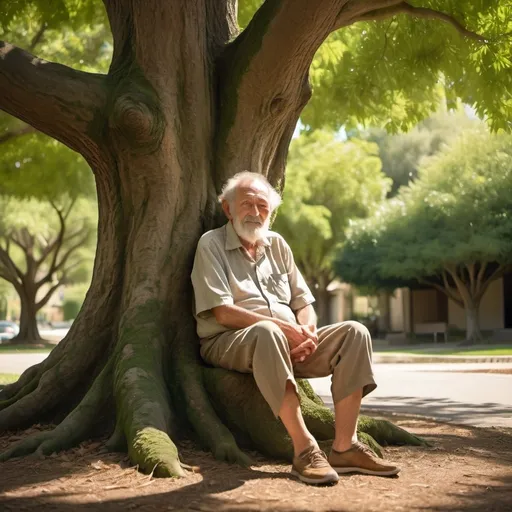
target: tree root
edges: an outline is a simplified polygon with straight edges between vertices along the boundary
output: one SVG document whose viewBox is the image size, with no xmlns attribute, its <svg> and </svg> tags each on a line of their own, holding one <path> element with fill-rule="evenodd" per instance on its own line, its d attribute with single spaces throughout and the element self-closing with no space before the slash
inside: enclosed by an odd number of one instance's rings
<svg viewBox="0 0 512 512">
<path fill-rule="evenodd" d="M 391 445 L 431 446 L 427 441 L 415 435 L 408 432 L 404 429 L 395 425 L 391 422 L 387 420 L 374 418 L 365 416 L 359 416 L 358 431 L 365 433 L 370 436 L 382 446 Z"/>
<path fill-rule="evenodd" d="M 186 415 L 202 446 L 210 450 L 216 459 L 238 464 L 245 467 L 253 464 L 253 460 L 240 449 L 232 433 L 221 420 L 213 407 L 205 387 L 209 388 L 208 372 L 199 361 L 195 348 L 189 341 L 195 337 L 194 332 L 182 327 L 178 332 L 173 348 L 173 383 L 180 387 L 173 390 L 177 399 L 181 395 Z"/>
<path fill-rule="evenodd" d="M 239 432 L 246 433 L 256 449 L 268 455 L 290 461 L 293 455 L 291 440 L 280 420 L 275 418 L 257 387 L 252 375 L 229 371 L 217 368 L 204 368 L 205 383 L 217 413 L 230 429 Z M 334 414 L 330 409 L 324 406 L 320 398 L 316 395 L 308 382 L 303 380 L 298 380 L 300 403 L 306 426 L 319 442 L 321 447 L 328 450 L 334 436 Z M 428 445 L 425 441 L 386 420 L 360 416 L 358 426 L 358 437 L 381 457 L 381 445 L 395 444 Z"/>
<path fill-rule="evenodd" d="M 112 363 L 108 363 L 105 367 L 80 403 L 59 425 L 52 430 L 38 433 L 26 438 L 0 454 L 0 461 L 5 461 L 12 458 L 34 453 L 38 455 L 46 455 L 73 447 L 83 440 L 87 438 L 97 421 L 98 415 L 112 396 L 104 391 L 111 386 Z"/>
<path fill-rule="evenodd" d="M 115 436 L 119 442 L 121 428 L 128 446 L 128 452 L 131 462 L 137 465 L 141 471 L 153 474 L 158 477 L 173 477 L 185 475 L 178 457 L 178 451 L 169 434 L 175 422 L 170 406 L 170 399 L 165 382 L 163 371 L 163 353 L 164 339 L 157 322 L 161 316 L 162 304 L 157 301 L 149 301 L 142 305 L 138 305 L 126 311 L 119 329 L 119 338 L 114 357 L 114 393 L 117 411 Z"/>
</svg>

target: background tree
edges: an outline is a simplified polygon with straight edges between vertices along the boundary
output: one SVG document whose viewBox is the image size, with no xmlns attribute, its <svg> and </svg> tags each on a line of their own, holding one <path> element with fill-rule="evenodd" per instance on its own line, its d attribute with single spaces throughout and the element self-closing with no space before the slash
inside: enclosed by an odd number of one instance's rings
<svg viewBox="0 0 512 512">
<path fill-rule="evenodd" d="M 113 37 L 113 57 L 107 74 L 88 73 L 39 59 L 10 43 L 0 43 L 0 108 L 83 154 L 95 175 L 99 212 L 98 243 L 92 282 L 83 307 L 65 339 L 44 362 L 26 371 L 16 383 L 1 390 L 0 430 L 19 428 L 57 410 L 69 412 L 69 404 L 82 400 L 55 430 L 32 437 L 4 453 L 1 458 L 32 452 L 48 453 L 76 443 L 90 434 L 101 411 L 116 409 L 116 424 L 110 445 L 127 446 L 131 462 L 158 475 L 183 475 L 174 441 L 184 423 L 190 425 L 200 439 L 218 458 L 247 462 L 231 432 L 243 432 L 260 450 L 290 456 L 290 445 L 282 427 L 255 391 L 251 376 L 202 367 L 191 309 L 190 269 L 198 237 L 216 223 L 216 196 L 226 179 L 242 169 L 260 172 L 279 188 L 283 183 L 287 150 L 298 119 L 311 96 L 309 69 L 322 43 L 337 31 L 343 48 L 323 78 L 315 66 L 313 79 L 331 104 L 325 120 L 342 124 L 362 119 L 414 124 L 433 110 L 432 92 L 441 75 L 452 93 L 473 106 L 497 128 L 510 122 L 510 35 L 511 6 L 503 0 L 453 2 L 433 0 L 417 5 L 391 0 L 266 0 L 240 31 L 235 0 L 146 0 L 103 0 Z M 91 3 L 63 0 L 56 5 L 36 0 L 6 3 L 6 25 L 28 5 L 55 24 L 60 18 L 77 24 Z M 304 391 L 302 401 L 306 423 L 321 440 L 333 435 L 332 413 Z M 360 421 L 360 427 L 382 441 L 396 441 L 395 430 L 375 421 Z M 314 121 L 320 122 L 320 110 L 313 107 Z M 312 127 L 313 118 L 303 120 Z"/>
<path fill-rule="evenodd" d="M 471 119 L 464 110 L 459 109 L 451 112 L 441 111 L 420 122 L 408 132 L 395 134 L 389 133 L 384 128 L 376 128 L 365 131 L 357 135 L 365 139 L 376 143 L 379 147 L 379 155 L 382 162 L 382 169 L 386 176 L 392 178 L 393 184 L 388 196 L 395 196 L 400 187 L 406 185 L 417 177 L 420 164 L 423 159 L 434 155 L 463 131 L 474 128 L 480 121 L 476 119 Z"/>
<path fill-rule="evenodd" d="M 20 332 L 11 342 L 33 343 L 41 340 L 37 325 L 37 313 L 47 304 L 60 286 L 86 281 L 90 276 L 87 268 L 92 262 L 91 243 L 94 243 L 96 213 L 94 202 L 81 200 L 76 205 L 76 199 L 58 200 L 62 204 L 33 200 L 18 200 L 14 198 L 4 198 L 0 197 L 0 278 L 11 284 L 19 296 L 21 305 L 20 324 Z"/>
<path fill-rule="evenodd" d="M 512 199 L 509 192 L 512 185 L 512 137 L 508 135 L 493 135 L 480 130 L 465 133 L 458 140 L 420 167 L 418 180 L 401 190 L 396 199 L 390 200 L 373 218 L 356 225 L 337 263 L 337 272 L 349 282 L 374 286 L 390 286 L 414 281 L 434 287 L 464 309 L 466 314 L 467 342 L 482 340 L 479 324 L 479 308 L 481 300 L 491 283 L 512 268 Z"/>
<path fill-rule="evenodd" d="M 295 260 L 314 294 L 316 299 L 315 307 L 320 325 L 328 324 L 329 302 L 328 285 L 335 276 L 332 265 L 336 250 L 344 241 L 350 220 L 366 216 L 385 198 L 390 182 L 382 173 L 376 145 L 354 139 L 349 142 L 340 140 L 332 132 L 316 131 L 310 135 L 302 135 L 292 142 L 287 167 L 287 182 L 281 206 L 273 228 L 283 235 L 292 249 Z"/>
</svg>

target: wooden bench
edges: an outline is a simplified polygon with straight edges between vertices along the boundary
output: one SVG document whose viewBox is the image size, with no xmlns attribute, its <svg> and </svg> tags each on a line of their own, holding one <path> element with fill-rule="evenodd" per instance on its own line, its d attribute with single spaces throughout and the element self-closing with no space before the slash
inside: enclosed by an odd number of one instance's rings
<svg viewBox="0 0 512 512">
<path fill-rule="evenodd" d="M 444 333 L 444 341 L 447 342 L 448 340 L 447 333 L 448 335 L 448 324 L 445 322 L 441 322 L 437 323 L 429 323 L 415 324 L 414 329 L 416 334 L 434 334 L 434 342 L 437 343 L 437 333 Z"/>
</svg>

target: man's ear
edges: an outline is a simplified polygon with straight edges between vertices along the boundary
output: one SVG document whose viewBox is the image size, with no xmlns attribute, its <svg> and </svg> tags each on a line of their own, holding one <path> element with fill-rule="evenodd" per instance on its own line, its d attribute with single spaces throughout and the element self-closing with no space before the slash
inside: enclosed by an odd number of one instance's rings
<svg viewBox="0 0 512 512">
<path fill-rule="evenodd" d="M 228 201 L 224 199 L 222 202 L 222 208 L 226 216 L 229 220 L 233 220 L 233 216 L 230 211 L 230 206 Z"/>
</svg>

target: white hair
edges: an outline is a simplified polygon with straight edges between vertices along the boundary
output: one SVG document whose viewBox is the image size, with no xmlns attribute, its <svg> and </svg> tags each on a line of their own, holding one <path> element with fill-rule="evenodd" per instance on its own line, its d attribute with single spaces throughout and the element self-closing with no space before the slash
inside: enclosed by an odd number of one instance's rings
<svg viewBox="0 0 512 512">
<path fill-rule="evenodd" d="M 270 211 L 274 211 L 281 203 L 282 199 L 280 195 L 268 181 L 266 177 L 259 173 L 246 171 L 244 171 L 236 174 L 227 181 L 223 187 L 221 193 L 218 198 L 219 202 L 226 200 L 231 204 L 234 200 L 237 187 L 242 183 L 252 182 L 257 181 L 263 184 L 267 189 L 267 195 Z"/>
</svg>

